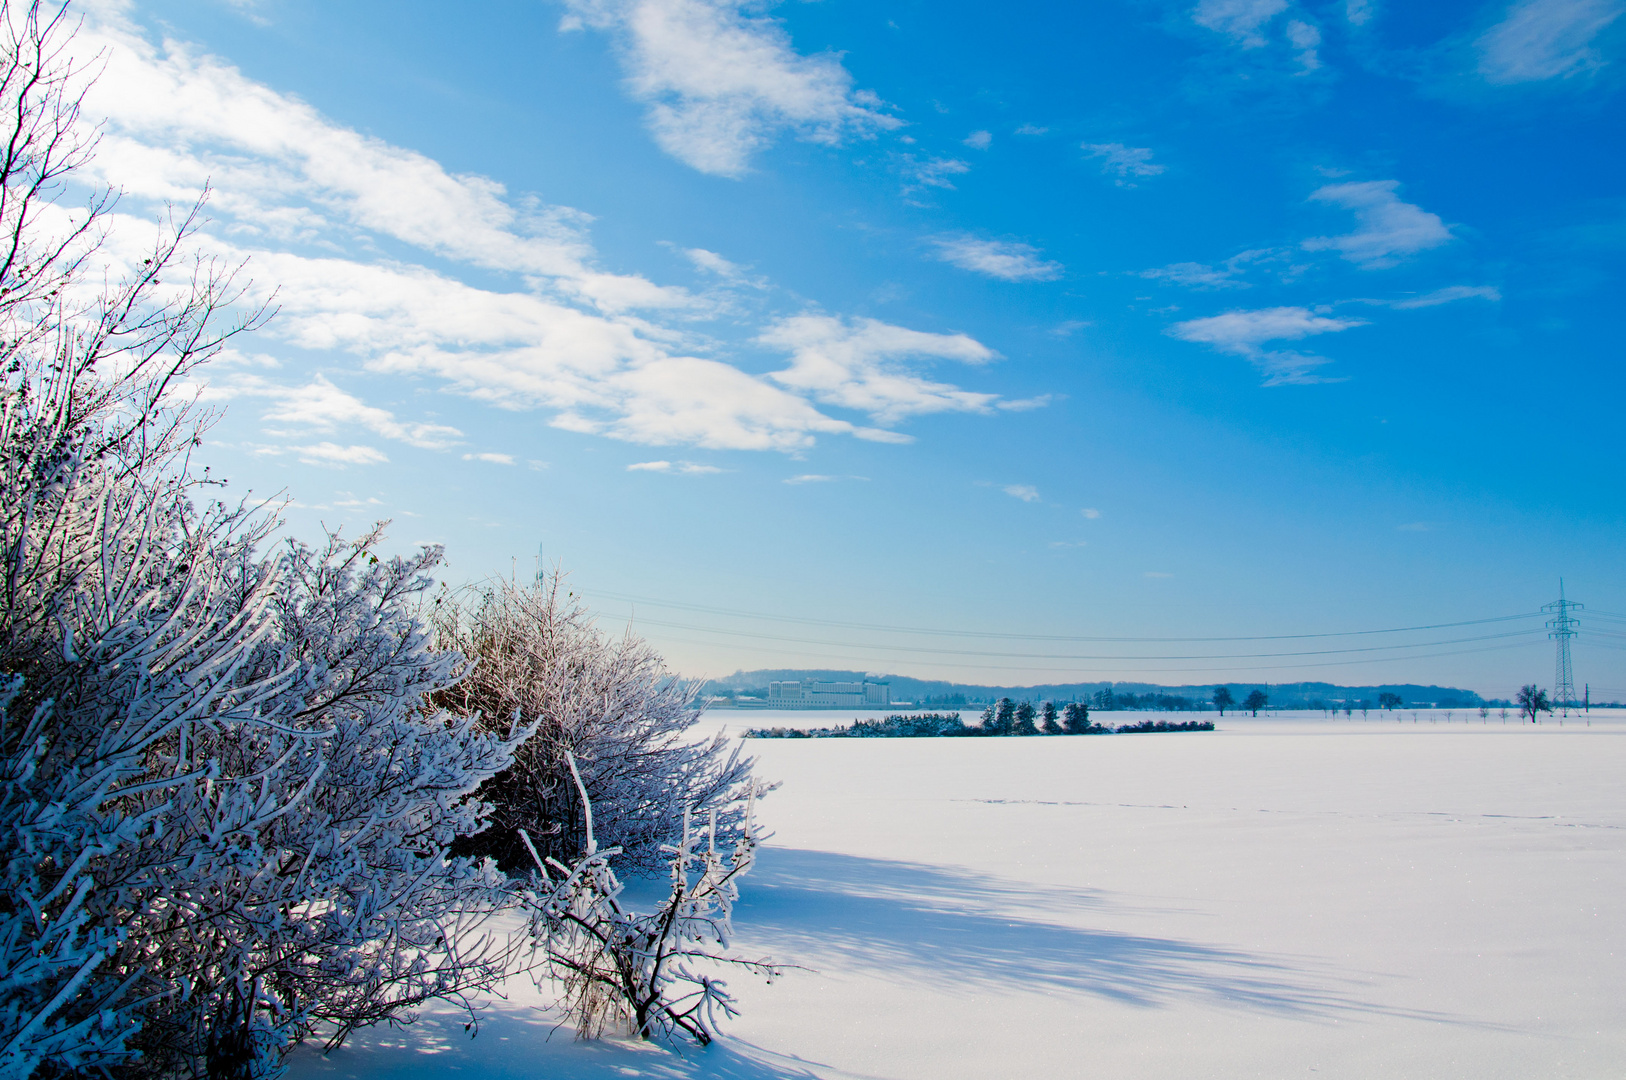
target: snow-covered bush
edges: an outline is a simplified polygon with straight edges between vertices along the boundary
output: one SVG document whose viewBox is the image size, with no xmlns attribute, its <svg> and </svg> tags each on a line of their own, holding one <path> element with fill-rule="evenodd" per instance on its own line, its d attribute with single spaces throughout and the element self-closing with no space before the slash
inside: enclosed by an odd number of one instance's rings
<svg viewBox="0 0 1626 1080">
<path fill-rule="evenodd" d="M 526 829 L 542 856 L 571 861 L 585 848 L 585 823 L 567 762 L 573 754 L 595 811 L 599 841 L 620 849 L 623 870 L 637 874 L 659 873 L 666 863 L 661 846 L 680 842 L 685 814 L 719 813 L 726 829 L 736 828 L 750 784 L 751 762 L 723 736 L 695 741 L 690 732 L 699 715 L 695 689 L 672 678 L 656 650 L 629 632 L 616 639 L 601 635 L 582 606 L 561 589 L 557 576 L 526 584 L 491 582 L 458 610 L 443 604 L 442 643 L 471 658 L 474 670 L 436 700 L 463 715 L 481 714 L 489 724 L 517 715 L 538 724 L 536 732 L 517 749 L 513 765 L 481 789 L 480 796 L 494 805 L 491 829 L 462 843 L 457 850 L 493 855 L 505 869 L 523 872 L 532 864 L 519 833 Z"/>
<path fill-rule="evenodd" d="M 479 930 L 510 889 L 492 867 L 447 855 L 454 837 L 480 831 L 483 808 L 472 791 L 509 763 L 514 737 L 429 708 L 424 695 L 449 686 L 461 658 L 431 648 L 416 605 L 439 553 L 383 561 L 370 553 L 378 538 L 262 555 L 274 519 L 262 511 L 203 500 L 215 487 L 188 459 L 210 418 L 177 390 L 229 337 L 259 324 L 264 311 L 239 312 L 233 269 L 182 255 L 197 213 L 180 215 L 146 259 L 125 267 L 101 245 L 111 199 L 103 192 L 75 211 L 64 196 L 95 146 L 77 114 L 84 82 L 67 58 L 72 35 L 61 9 L 0 3 L 0 386 L 0 1079 L 115 1067 L 126 1075 L 266 1076 L 283 1049 L 321 1024 L 336 1037 L 424 1000 L 486 985 L 506 972 L 509 942 Z"/>
<path fill-rule="evenodd" d="M 486 924 L 510 899 L 507 881 L 491 864 L 447 854 L 454 837 L 483 828 L 483 807 L 471 792 L 510 762 L 514 746 L 530 729 L 504 737 L 427 706 L 426 694 L 448 687 L 463 659 L 433 650 L 416 605 L 440 552 L 384 560 L 370 553 L 382 538 L 377 528 L 354 543 L 333 536 L 320 551 L 293 542 L 280 560 L 267 633 L 244 669 L 252 682 L 286 670 L 287 678 L 264 706 L 265 724 L 241 725 L 196 747 L 219 773 L 209 799 L 183 788 L 169 833 L 177 852 L 200 852 L 164 875 L 149 929 L 150 967 L 185 977 L 188 993 L 150 1007 L 140 1037 L 149 1073 L 184 1072 L 200 1061 L 213 1073 L 257 1075 L 273 1067 L 280 1051 L 318 1029 L 336 1043 L 357 1027 L 401 1015 L 413 1005 L 490 986 L 509 972 L 510 942 Z M 278 807 L 275 816 L 250 829 L 221 821 L 221 791 Z"/>
<path fill-rule="evenodd" d="M 662 848 L 669 858 L 670 890 L 653 911 L 641 915 L 622 905 L 622 887 L 609 861 L 620 849 L 599 849 L 594 833 L 594 809 L 571 754 L 564 755 L 583 812 L 584 848 L 572 866 L 538 854 L 524 830 L 519 834 L 533 863 L 530 894 L 532 934 L 547 958 L 544 971 L 562 981 L 578 1038 L 595 1038 L 614 1025 L 647 1039 L 671 1041 L 683 1034 L 704 1046 L 714 1039 L 720 1017 L 738 1015 L 724 981 L 702 968 L 733 967 L 774 979 L 780 971 L 770 960 L 741 958 L 730 951 L 732 905 L 738 897 L 737 883 L 753 865 L 757 841 L 752 811 L 761 787 L 751 786 L 732 843 L 720 843 L 717 811 L 708 811 L 706 828 L 696 829 L 691 814 L 685 813 L 677 843 Z"/>
</svg>

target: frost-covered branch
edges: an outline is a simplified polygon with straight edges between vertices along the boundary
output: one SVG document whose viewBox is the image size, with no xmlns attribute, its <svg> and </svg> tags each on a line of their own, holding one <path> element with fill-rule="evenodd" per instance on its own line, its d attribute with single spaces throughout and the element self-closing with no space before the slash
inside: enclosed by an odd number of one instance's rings
<svg viewBox="0 0 1626 1080">
<path fill-rule="evenodd" d="M 566 758 L 574 757 L 594 808 L 600 841 L 621 848 L 619 864 L 626 873 L 662 873 L 666 860 L 662 847 L 679 841 L 684 813 L 717 811 L 724 830 L 737 828 L 751 783 L 751 761 L 723 735 L 697 741 L 691 732 L 700 714 L 694 688 L 673 677 L 656 651 L 629 631 L 618 638 L 602 636 L 589 615 L 552 576 L 529 585 L 496 580 L 474 594 L 467 604 L 443 603 L 438 618 L 442 644 L 473 659 L 475 668 L 437 701 L 458 714 L 484 716 L 483 724 L 504 723 L 516 713 L 537 723 L 536 734 L 517 749 L 514 764 L 482 789 L 481 797 L 493 805 L 491 829 L 459 846 L 459 851 L 493 855 L 503 868 L 523 874 L 532 863 L 518 834 L 525 829 L 543 856 L 570 860 L 584 849 L 584 821 Z"/>
<path fill-rule="evenodd" d="M 770 960 L 740 957 L 731 951 L 732 907 L 738 896 L 738 881 L 752 866 L 758 841 L 754 823 L 755 787 L 746 800 L 743 816 L 732 843 L 719 844 L 717 812 L 708 810 L 706 828 L 696 829 L 691 814 L 685 813 L 678 843 L 663 848 L 669 857 L 670 887 L 667 896 L 651 913 L 640 915 L 622 904 L 622 886 L 610 863 L 619 848 L 599 849 L 592 828 L 592 805 L 571 755 L 566 754 L 586 824 L 584 853 L 571 865 L 538 854 L 526 833 L 520 833 L 534 864 L 529 895 L 532 933 L 546 957 L 546 970 L 560 980 L 579 1038 L 594 1038 L 615 1025 L 648 1039 L 669 1041 L 684 1035 L 703 1045 L 714 1039 L 720 1019 L 738 1014 L 725 982 L 704 969 L 720 966 L 738 968 L 773 979 L 780 971 Z"/>
</svg>

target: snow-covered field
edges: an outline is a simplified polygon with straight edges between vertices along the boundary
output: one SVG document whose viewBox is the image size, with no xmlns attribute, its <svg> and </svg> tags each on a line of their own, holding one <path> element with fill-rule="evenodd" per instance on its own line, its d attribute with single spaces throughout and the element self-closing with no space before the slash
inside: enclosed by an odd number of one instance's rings
<svg viewBox="0 0 1626 1080">
<path fill-rule="evenodd" d="M 304 1047 L 292 1058 L 291 1080 L 412 1078 L 847 1077 L 935 1080 L 1034 1077 L 1180 1078 L 1291 1077 L 1620 1078 L 1626 1065 L 1626 714 L 1532 725 L 1422 712 L 1327 720 L 1319 716 L 1226 717 L 1216 733 L 1013 739 L 753 741 L 763 775 L 784 783 L 760 808 L 773 832 L 735 914 L 741 949 L 800 966 L 772 985 L 732 978 L 744 1011 L 717 1046 L 676 1054 L 625 1040 L 579 1044 L 528 984 L 492 1005 L 475 1040 L 447 1013 L 432 1012 L 413 1028 L 364 1032 L 330 1057 Z M 709 715 L 707 724 L 846 723 L 847 713 Z"/>
</svg>

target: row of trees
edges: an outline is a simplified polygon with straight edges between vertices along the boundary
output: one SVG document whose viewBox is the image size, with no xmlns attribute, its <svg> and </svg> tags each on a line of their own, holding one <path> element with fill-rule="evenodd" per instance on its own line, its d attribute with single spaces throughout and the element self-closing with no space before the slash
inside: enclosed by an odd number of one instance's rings
<svg viewBox="0 0 1626 1080">
<path fill-rule="evenodd" d="M 980 726 L 983 733 L 996 736 L 1022 736 L 1072 734 L 1085 734 L 1104 729 L 1091 726 L 1087 704 L 1082 702 L 1066 703 L 1059 713 L 1055 702 L 1046 700 L 1037 706 L 1031 701 L 1016 702 L 1007 697 L 987 707 L 981 715 Z"/>
<path fill-rule="evenodd" d="M 271 1078 L 289 1047 L 317 1032 L 336 1043 L 361 1025 L 406 1018 L 428 999 L 459 1000 L 520 970 L 561 974 L 584 1030 L 618 1015 L 643 1034 L 686 1033 L 705 1041 L 713 1015 L 730 1007 L 721 983 L 688 973 L 685 956 L 724 955 L 734 882 L 751 864 L 751 765 L 719 741 L 690 743 L 695 702 L 638 639 L 605 640 L 553 582 L 495 584 L 463 598 L 430 598 L 439 549 L 385 558 L 381 527 L 356 538 L 272 544 L 273 508 L 225 501 L 223 486 L 190 459 L 212 417 L 177 392 L 226 341 L 263 323 L 267 309 L 242 310 L 238 269 L 185 254 L 199 211 L 175 215 L 151 254 L 111 287 L 101 245 L 113 197 L 104 191 L 74 212 L 62 198 L 96 146 L 78 114 L 84 78 L 68 59 L 71 29 L 61 8 L 0 6 L 0 464 L 0 1078 L 115 1070 L 125 1077 Z M 621 908 L 610 858 L 637 872 L 669 867 L 672 893 L 651 917 Z"/>
<path fill-rule="evenodd" d="M 1248 710 L 1256 717 L 1259 710 L 1268 706 L 1269 696 L 1260 688 L 1254 688 L 1240 704 L 1240 708 Z M 1212 699 L 1215 707 L 1223 717 L 1225 709 L 1239 706 L 1228 686 L 1219 686 L 1215 691 Z"/>
</svg>

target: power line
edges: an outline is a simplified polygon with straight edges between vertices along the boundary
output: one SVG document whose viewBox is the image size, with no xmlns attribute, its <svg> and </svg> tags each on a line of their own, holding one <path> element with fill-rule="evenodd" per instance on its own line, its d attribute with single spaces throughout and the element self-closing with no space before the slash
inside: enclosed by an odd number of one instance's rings
<svg viewBox="0 0 1626 1080">
<path fill-rule="evenodd" d="M 1043 654 L 938 648 L 801 638 L 649 619 L 634 620 L 643 625 L 793 644 L 848 648 L 912 654 L 1068 661 L 1168 661 L 1273 659 L 1312 656 L 1328 656 L 1425 648 L 1528 636 L 1541 632 L 1536 629 L 1439 641 L 1321 650 L 1243 654 L 1150 655 Z"/>
<path fill-rule="evenodd" d="M 1532 612 L 1471 620 L 1383 629 L 1301 634 L 1201 637 L 1147 637 L 1048 635 L 894 626 L 771 614 L 661 600 L 606 591 L 590 590 L 580 595 L 678 610 L 770 621 L 895 633 L 1016 640 L 1092 643 L 1192 643 L 1269 641 L 1366 636 L 1436 630 L 1538 618 L 1543 612 Z"/>
<path fill-rule="evenodd" d="M 1033 672 L 1065 675 L 1075 677 L 1092 674 L 1112 676 L 1118 682 L 1126 675 L 1153 675 L 1173 672 L 1194 674 L 1225 673 L 1240 671 L 1280 671 L 1314 669 L 1477 654 L 1528 647 L 1524 641 L 1508 644 L 1395 657 L 1366 657 L 1361 659 L 1293 664 L 1261 664 L 1224 667 L 1122 668 L 1080 669 L 1076 667 L 1054 668 L 1030 665 L 956 663 L 939 663 L 933 666 L 940 670 L 973 671 Z M 795 657 L 804 660 L 816 659 L 862 663 L 867 657 L 813 653 L 802 650 L 780 649 L 757 645 L 752 652 Z M 691 645 L 705 643 L 682 642 Z"/>
</svg>

